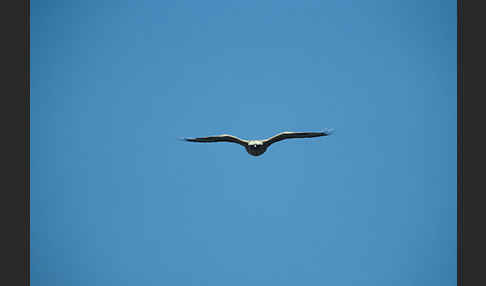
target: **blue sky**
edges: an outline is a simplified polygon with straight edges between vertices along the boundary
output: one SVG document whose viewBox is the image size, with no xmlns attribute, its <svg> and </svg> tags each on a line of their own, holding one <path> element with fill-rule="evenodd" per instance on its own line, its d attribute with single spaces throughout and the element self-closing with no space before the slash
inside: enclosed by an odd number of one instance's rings
<svg viewBox="0 0 486 286">
<path fill-rule="evenodd" d="M 456 285 L 456 1 L 31 1 L 31 285 L 310 285 Z M 263 156 L 253 158 L 239 145 L 227 143 L 201 144 L 182 142 L 176 138 L 214 135 L 228 133 L 246 139 L 263 139 L 282 131 L 317 131 L 333 127 L 336 133 L 328 137 L 290 140 L 273 144 Z"/>
</svg>

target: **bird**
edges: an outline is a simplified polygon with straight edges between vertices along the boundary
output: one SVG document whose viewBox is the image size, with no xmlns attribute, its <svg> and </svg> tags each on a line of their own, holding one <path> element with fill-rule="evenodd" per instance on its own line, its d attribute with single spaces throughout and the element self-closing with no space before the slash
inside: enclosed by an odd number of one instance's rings
<svg viewBox="0 0 486 286">
<path fill-rule="evenodd" d="M 291 132 L 287 131 L 279 133 L 276 135 L 266 139 L 262 140 L 244 140 L 232 135 L 226 134 L 218 135 L 214 136 L 191 138 L 181 138 L 183 141 L 192 142 L 208 143 L 217 142 L 225 142 L 236 143 L 244 147 L 248 153 L 253 156 L 259 156 L 263 154 L 267 149 L 272 144 L 283 140 L 295 138 L 307 138 L 325 136 L 331 135 L 334 131 L 332 129 L 328 129 L 322 132 Z"/>
</svg>

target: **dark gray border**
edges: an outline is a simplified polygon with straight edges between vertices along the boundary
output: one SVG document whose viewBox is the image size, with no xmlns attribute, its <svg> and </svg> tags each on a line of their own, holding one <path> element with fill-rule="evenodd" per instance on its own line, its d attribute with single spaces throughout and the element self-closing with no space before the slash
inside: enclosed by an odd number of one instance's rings
<svg viewBox="0 0 486 286">
<path fill-rule="evenodd" d="M 484 28 L 486 24 L 482 1 L 462 0 L 463 13 L 462 30 L 462 77 L 460 81 L 462 85 L 462 103 L 463 109 L 462 120 L 462 151 L 463 155 L 459 165 L 463 170 L 462 185 L 462 246 L 462 258 L 463 274 L 462 281 L 464 286 L 486 285 L 484 270 L 486 253 L 485 248 L 486 239 L 484 218 L 486 219 L 484 202 L 481 198 L 481 194 L 485 192 L 484 173 L 486 159 L 484 149 L 486 145 L 482 128 L 486 121 L 485 116 L 484 105 L 479 101 L 486 96 L 485 85 L 485 55 L 486 47 L 484 39 Z"/>
<path fill-rule="evenodd" d="M 1 69 L 0 116 L 0 140 L 1 144 L 0 173 L 1 182 L 0 189 L 0 236 L 2 240 L 0 254 L 2 262 L 0 266 L 0 285 L 30 285 L 30 198 L 29 194 L 30 182 L 30 123 L 29 104 L 30 92 L 29 88 L 30 50 L 29 46 L 30 30 L 30 0 L 2 0 L 0 4 L 0 43 L 2 58 L 0 62 Z"/>
</svg>

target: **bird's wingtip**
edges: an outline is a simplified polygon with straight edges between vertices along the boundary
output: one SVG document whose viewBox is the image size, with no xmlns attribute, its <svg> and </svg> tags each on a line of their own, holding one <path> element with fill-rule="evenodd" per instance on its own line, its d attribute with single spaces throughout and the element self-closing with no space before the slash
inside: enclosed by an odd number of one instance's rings
<svg viewBox="0 0 486 286">
<path fill-rule="evenodd" d="M 324 128 L 324 132 L 326 135 L 330 135 L 334 133 L 335 131 L 335 129 L 333 128 L 326 128 L 325 130 Z"/>
<path fill-rule="evenodd" d="M 180 141 L 187 141 L 187 138 L 182 137 L 178 137 L 177 140 Z"/>
</svg>

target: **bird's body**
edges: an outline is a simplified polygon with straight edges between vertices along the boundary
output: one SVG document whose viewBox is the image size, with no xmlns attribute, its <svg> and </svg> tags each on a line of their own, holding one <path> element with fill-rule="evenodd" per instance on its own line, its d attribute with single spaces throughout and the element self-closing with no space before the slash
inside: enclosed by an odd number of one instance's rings
<svg viewBox="0 0 486 286">
<path fill-rule="evenodd" d="M 227 142 L 236 143 L 243 146 L 249 154 L 255 156 L 259 156 L 263 154 L 271 144 L 275 143 L 282 140 L 294 138 L 306 138 L 315 137 L 326 136 L 330 135 L 332 131 L 328 130 L 323 132 L 283 132 L 264 140 L 244 140 L 234 136 L 225 134 L 216 136 L 193 138 L 184 138 L 183 140 L 191 142 L 202 142 L 206 143 L 215 142 Z"/>
<path fill-rule="evenodd" d="M 262 155 L 266 150 L 268 146 L 265 145 L 263 141 L 259 140 L 253 140 L 248 142 L 247 146 L 245 146 L 246 151 L 251 155 L 256 156 Z"/>
</svg>

